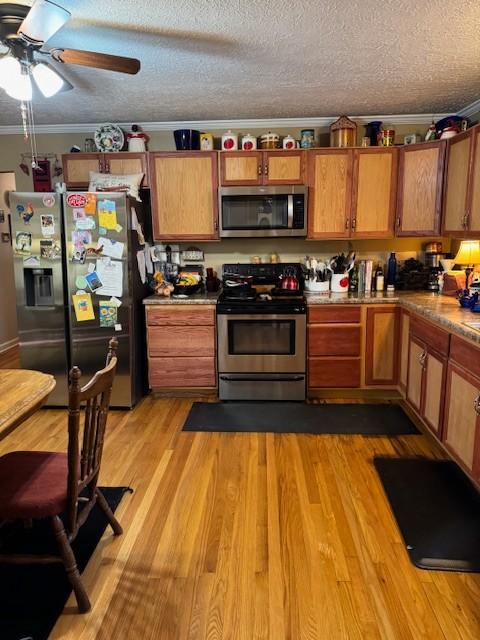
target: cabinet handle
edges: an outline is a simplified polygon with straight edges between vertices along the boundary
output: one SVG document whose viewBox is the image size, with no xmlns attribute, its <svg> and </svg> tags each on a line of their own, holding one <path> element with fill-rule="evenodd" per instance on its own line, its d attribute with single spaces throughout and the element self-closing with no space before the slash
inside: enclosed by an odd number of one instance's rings
<svg viewBox="0 0 480 640">
<path fill-rule="evenodd" d="M 468 228 L 468 222 L 469 216 L 468 212 L 465 212 L 463 219 L 463 226 L 465 230 Z"/>
<path fill-rule="evenodd" d="M 218 229 L 218 222 L 216 219 L 214 222 L 214 230 L 217 231 Z"/>
<path fill-rule="evenodd" d="M 400 228 L 401 224 L 401 221 L 400 217 L 397 217 L 397 228 Z"/>
<path fill-rule="evenodd" d="M 349 218 L 346 218 L 345 223 L 345 229 L 348 230 L 350 225 L 350 221 Z"/>
<path fill-rule="evenodd" d="M 257 169 L 259 177 L 261 174 L 262 176 L 262 171 L 263 169 L 261 164 L 259 164 Z"/>
<path fill-rule="evenodd" d="M 265 164 L 264 167 L 264 175 L 267 176 L 268 176 L 268 164 Z"/>
<path fill-rule="evenodd" d="M 425 368 L 425 363 L 427 355 L 427 354 L 424 350 L 421 355 L 419 357 L 419 362 L 422 368 Z"/>
<path fill-rule="evenodd" d="M 480 393 L 474 401 L 474 409 L 478 416 L 479 415 L 480 417 Z"/>
<path fill-rule="evenodd" d="M 356 228 L 356 217 L 353 217 L 352 219 L 351 226 L 352 230 L 355 230 Z"/>
</svg>

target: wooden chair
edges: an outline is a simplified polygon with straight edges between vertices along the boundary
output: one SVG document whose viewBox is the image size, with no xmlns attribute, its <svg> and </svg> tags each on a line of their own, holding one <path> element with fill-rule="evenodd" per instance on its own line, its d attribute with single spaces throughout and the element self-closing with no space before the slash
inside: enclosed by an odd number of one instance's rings
<svg viewBox="0 0 480 640">
<path fill-rule="evenodd" d="M 13 452 L 0 457 L 0 520 L 22 520 L 28 523 L 35 519 L 45 518 L 50 520 L 58 548 L 58 555 L 20 555 L 0 554 L 0 561 L 16 564 L 62 562 L 76 597 L 79 611 L 83 613 L 90 609 L 90 601 L 82 583 L 71 544 L 95 504 L 99 506 L 112 528 L 115 535 L 121 535 L 122 529 L 97 486 L 111 392 L 117 364 L 116 351 L 118 344 L 116 338 L 110 340 L 105 368 L 97 372 L 87 384 L 80 388 L 81 371 L 75 365 L 70 372 L 68 419 L 68 453 L 28 451 Z M 81 427 L 81 416 L 84 412 L 83 431 Z M 67 514 L 63 521 L 60 517 L 61 512 Z"/>
</svg>

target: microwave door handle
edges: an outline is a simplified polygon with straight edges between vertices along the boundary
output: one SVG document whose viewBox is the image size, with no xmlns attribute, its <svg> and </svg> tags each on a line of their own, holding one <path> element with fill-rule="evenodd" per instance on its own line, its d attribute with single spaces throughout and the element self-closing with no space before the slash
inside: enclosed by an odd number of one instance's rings
<svg viewBox="0 0 480 640">
<path fill-rule="evenodd" d="M 293 195 L 291 194 L 287 196 L 287 228 L 291 229 L 292 227 L 293 229 Z"/>
</svg>

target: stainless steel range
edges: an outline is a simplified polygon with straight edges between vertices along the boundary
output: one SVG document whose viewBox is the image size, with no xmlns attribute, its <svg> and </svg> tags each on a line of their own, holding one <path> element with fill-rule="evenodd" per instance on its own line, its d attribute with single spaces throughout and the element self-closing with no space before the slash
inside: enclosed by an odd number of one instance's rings
<svg viewBox="0 0 480 640">
<path fill-rule="evenodd" d="M 303 293 L 303 278 L 300 264 L 279 264 L 262 265 L 248 264 L 223 264 L 223 291 L 219 297 L 217 305 L 219 394 L 221 400 L 305 400 L 306 384 L 306 303 Z"/>
</svg>

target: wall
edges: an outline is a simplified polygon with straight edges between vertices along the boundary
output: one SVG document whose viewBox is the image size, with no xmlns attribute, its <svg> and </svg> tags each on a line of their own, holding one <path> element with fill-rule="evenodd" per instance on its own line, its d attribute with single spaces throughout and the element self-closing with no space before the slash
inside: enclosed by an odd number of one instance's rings
<svg viewBox="0 0 480 640">
<path fill-rule="evenodd" d="M 0 352 L 16 343 L 17 339 L 16 296 L 14 281 L 13 270 L 13 258 L 11 244 L 0 241 L 0 272 L 2 279 L 2 288 L 0 322 Z M 0 223 L 0 232 L 9 232 L 8 215 L 9 210 L 7 200 L 5 196 L 6 192 L 15 189 L 15 181 L 14 174 L 10 172 L 8 173 L 0 173 L 0 210 L 4 210 L 5 221 Z"/>
</svg>

